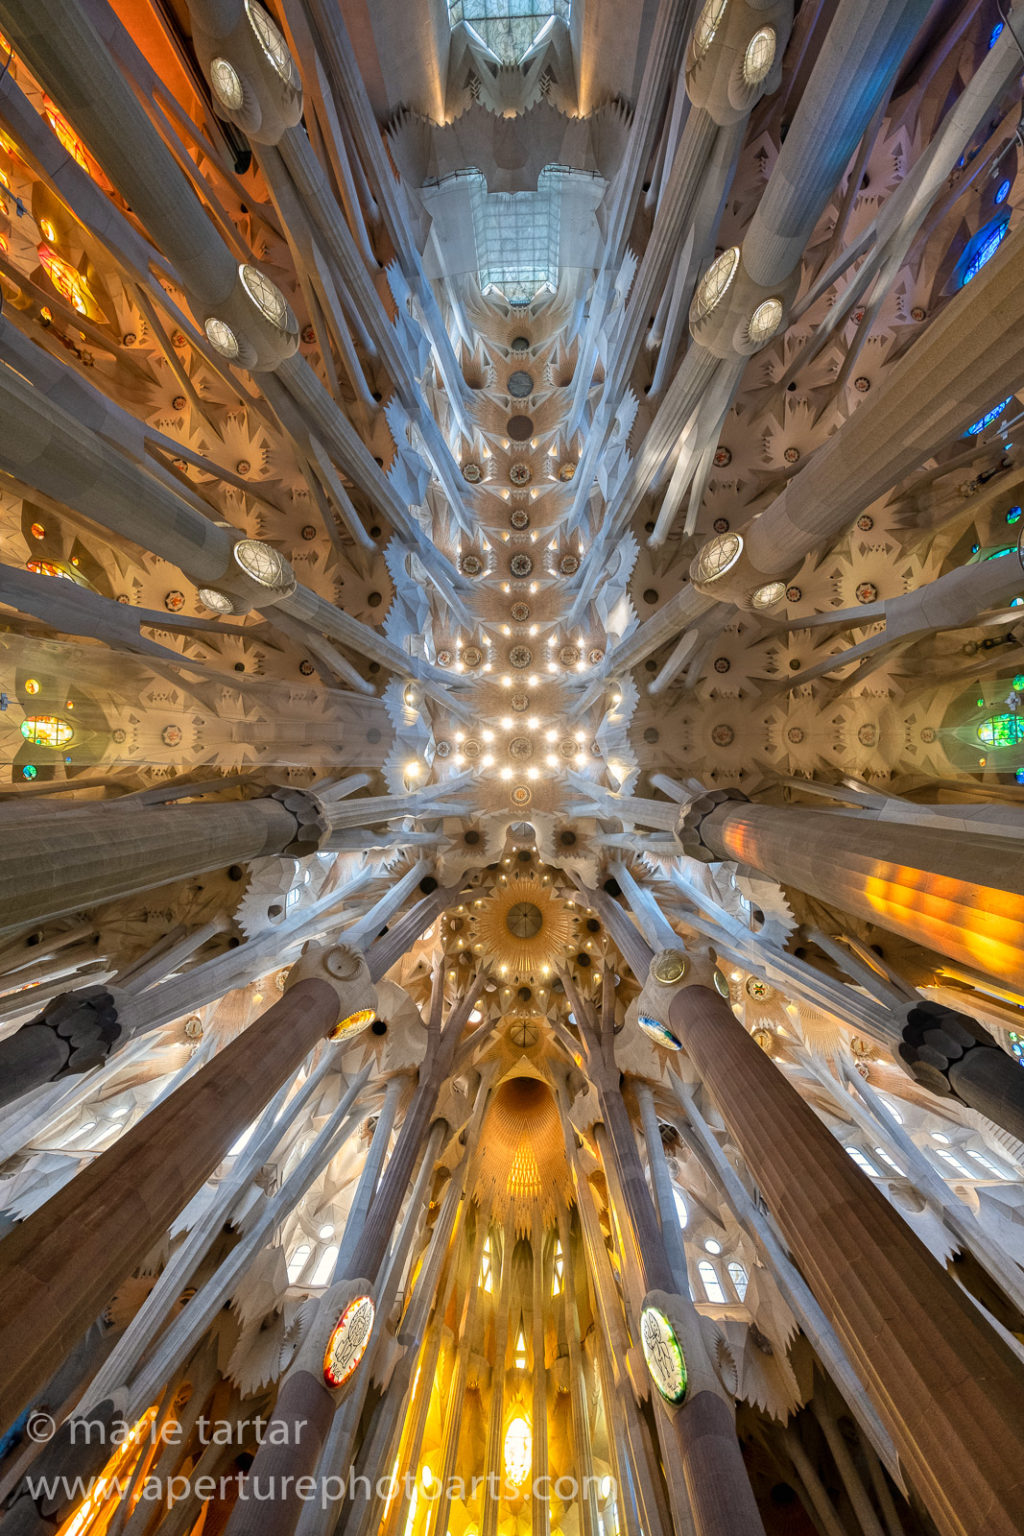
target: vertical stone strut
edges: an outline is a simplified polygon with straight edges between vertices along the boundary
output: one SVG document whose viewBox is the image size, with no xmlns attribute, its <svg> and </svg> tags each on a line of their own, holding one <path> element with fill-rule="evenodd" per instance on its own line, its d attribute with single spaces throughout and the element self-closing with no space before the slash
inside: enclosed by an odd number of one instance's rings
<svg viewBox="0 0 1024 1536">
<path fill-rule="evenodd" d="M 668 1021 L 715 1100 L 742 1155 L 748 1163 L 794 1257 L 870 1393 L 911 1480 L 943 1536 L 1017 1536 L 1024 1527 L 1024 1477 L 1018 1452 L 1024 1440 L 1024 1368 L 972 1301 L 940 1267 L 896 1211 L 742 1027 L 725 1002 L 707 987 L 681 989 L 671 1004 Z"/>
</svg>

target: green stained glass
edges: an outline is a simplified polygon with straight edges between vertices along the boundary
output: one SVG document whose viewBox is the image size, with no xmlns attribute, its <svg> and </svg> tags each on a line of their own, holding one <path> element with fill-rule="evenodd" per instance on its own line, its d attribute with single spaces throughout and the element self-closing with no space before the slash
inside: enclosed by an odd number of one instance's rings
<svg viewBox="0 0 1024 1536">
<path fill-rule="evenodd" d="M 1024 715 L 1008 713 L 990 717 L 978 725 L 977 734 L 980 741 L 990 747 L 1000 747 L 1017 745 L 1024 740 Z"/>
<path fill-rule="evenodd" d="M 1019 691 L 1024 691 L 1024 674 L 1017 674 L 1013 680 L 1013 689 Z"/>
</svg>

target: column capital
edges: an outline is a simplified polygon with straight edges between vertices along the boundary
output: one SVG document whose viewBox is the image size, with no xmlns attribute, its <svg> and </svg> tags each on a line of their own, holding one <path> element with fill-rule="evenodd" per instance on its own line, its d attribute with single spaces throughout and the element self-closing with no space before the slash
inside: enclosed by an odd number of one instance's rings
<svg viewBox="0 0 1024 1536">
<path fill-rule="evenodd" d="M 987 1029 L 973 1018 L 938 1002 L 922 1001 L 909 1008 L 897 1052 L 917 1082 L 938 1095 L 952 1097 L 966 1104 L 949 1075 L 969 1054 L 980 1050 L 990 1050 L 1005 1055 Z"/>
<path fill-rule="evenodd" d="M 679 821 L 676 834 L 684 853 L 705 863 L 717 862 L 723 856 L 708 844 L 703 835 L 703 827 L 708 817 L 721 805 L 730 801 L 749 803 L 749 797 L 734 788 L 708 790 L 690 802 Z"/>
<path fill-rule="evenodd" d="M 289 787 L 268 788 L 266 797 L 282 804 L 296 820 L 296 830 L 292 841 L 279 851 L 285 856 L 304 857 L 320 851 L 324 848 L 331 833 L 331 824 L 326 810 L 321 800 L 309 790 Z"/>
<path fill-rule="evenodd" d="M 40 1040 L 38 1032 L 48 1031 L 52 1039 L 43 1052 L 51 1069 L 46 1080 L 51 1081 L 86 1072 L 104 1063 L 121 1040 L 126 1029 L 118 1013 L 125 997 L 120 989 L 110 989 L 101 985 L 93 985 L 63 993 L 49 1001 L 39 1016 L 21 1028 L 12 1039 L 21 1043 L 34 1059 L 39 1053 Z M 11 1063 L 11 1069 L 17 1073 L 17 1063 Z"/>
</svg>

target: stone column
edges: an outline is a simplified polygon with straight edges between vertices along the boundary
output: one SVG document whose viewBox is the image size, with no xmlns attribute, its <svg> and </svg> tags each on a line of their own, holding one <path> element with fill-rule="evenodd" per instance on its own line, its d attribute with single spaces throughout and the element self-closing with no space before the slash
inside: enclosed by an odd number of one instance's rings
<svg viewBox="0 0 1024 1536">
<path fill-rule="evenodd" d="M 1024 985 L 1024 856 L 1017 838 L 975 832 L 970 835 L 936 825 L 878 824 L 875 817 L 850 811 L 749 803 L 735 791 L 713 791 L 694 801 L 678 829 L 684 852 L 707 861 L 734 860 L 813 895 L 818 900 L 900 934 L 960 962 Z"/>
<path fill-rule="evenodd" d="M 1024 1439 L 1024 1367 L 954 1280 L 944 1272 L 897 1213 L 738 1022 L 727 1004 L 708 987 L 680 988 L 670 1006 L 667 1020 L 716 1102 L 814 1296 L 821 1303 L 891 1435 L 910 1479 L 943 1536 L 973 1536 L 982 1524 L 987 1536 L 1015 1536 L 1024 1526 L 1024 1488 L 1017 1449 Z"/>
<path fill-rule="evenodd" d="M 198 1073 L 159 1104 L 111 1148 L 98 1157 L 0 1243 L 0 1350 L 6 1365 L 0 1391 L 0 1421 L 10 1423 L 63 1359 L 68 1347 L 96 1317 L 116 1287 L 133 1270 L 275 1092 L 295 1072 L 313 1045 L 331 1032 L 342 1014 L 372 1003 L 373 989 L 365 964 L 350 952 L 334 950 L 329 955 L 343 956 L 349 974 L 341 981 L 313 961 L 303 962 L 309 974 Z"/>
<path fill-rule="evenodd" d="M 182 805 L 148 805 L 118 802 L 56 807 L 10 803 L 0 808 L 0 927 L 9 929 L 71 913 L 215 869 L 261 857 L 286 854 L 302 856 L 316 851 L 327 831 L 327 818 L 315 797 L 301 790 L 279 790 L 255 800 Z"/>
</svg>

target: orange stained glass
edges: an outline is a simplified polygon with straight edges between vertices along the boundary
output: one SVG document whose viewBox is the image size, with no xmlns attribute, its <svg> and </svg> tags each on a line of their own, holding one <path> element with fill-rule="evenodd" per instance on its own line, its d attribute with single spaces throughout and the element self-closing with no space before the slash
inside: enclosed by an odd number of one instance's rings
<svg viewBox="0 0 1024 1536">
<path fill-rule="evenodd" d="M 76 268 L 52 251 L 45 244 L 40 244 L 38 248 L 39 258 L 51 281 L 58 292 L 78 313 L 84 315 L 88 314 L 85 283 Z"/>
<path fill-rule="evenodd" d="M 120 1493 L 143 1446 L 145 1438 L 156 1417 L 157 1410 L 155 1406 L 148 1410 L 127 1433 L 90 1487 L 88 1494 L 56 1532 L 56 1536 L 103 1536 L 118 1506 Z M 136 1493 L 142 1482 L 140 1477 Z"/>
<path fill-rule="evenodd" d="M 60 566 L 52 562 L 36 559 L 27 562 L 27 569 L 31 572 L 65 580 L 73 580 L 69 573 Z"/>
<path fill-rule="evenodd" d="M 44 96 L 43 101 L 44 114 L 52 129 L 62 145 L 83 170 L 92 175 L 92 167 L 87 150 L 71 126 L 58 110 L 50 98 Z"/>
</svg>

